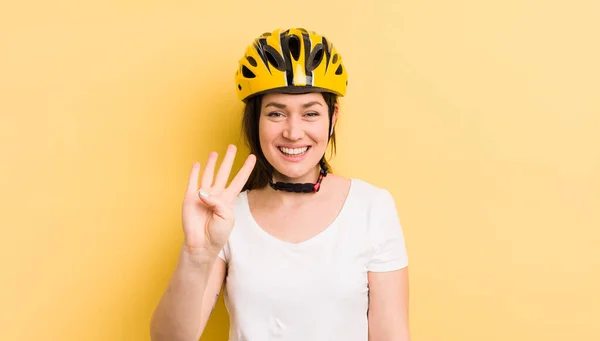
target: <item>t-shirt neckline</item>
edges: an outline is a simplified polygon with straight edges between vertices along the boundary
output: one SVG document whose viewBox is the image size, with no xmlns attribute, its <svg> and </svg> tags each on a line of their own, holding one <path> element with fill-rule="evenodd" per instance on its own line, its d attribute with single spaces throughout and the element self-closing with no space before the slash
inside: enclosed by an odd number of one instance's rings
<svg viewBox="0 0 600 341">
<path fill-rule="evenodd" d="M 254 218 L 250 209 L 248 197 L 248 191 L 241 192 L 241 197 L 243 200 L 242 204 L 243 208 L 251 227 L 265 238 L 275 243 L 288 248 L 297 249 L 305 248 L 317 243 L 328 235 L 335 232 L 335 231 L 339 226 L 339 222 L 348 209 L 349 203 L 353 194 L 355 185 L 355 179 L 350 178 L 350 186 L 342 207 L 330 225 L 322 231 L 311 237 L 303 241 L 297 243 L 285 241 L 274 236 L 262 228 Z"/>
</svg>

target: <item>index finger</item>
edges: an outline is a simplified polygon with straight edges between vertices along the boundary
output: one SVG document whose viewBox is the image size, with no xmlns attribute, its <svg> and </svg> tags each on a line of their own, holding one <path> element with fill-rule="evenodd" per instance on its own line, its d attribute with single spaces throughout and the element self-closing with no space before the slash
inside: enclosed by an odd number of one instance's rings
<svg viewBox="0 0 600 341">
<path fill-rule="evenodd" d="M 228 194 L 233 196 L 237 196 L 241 191 L 248 179 L 255 165 L 256 161 L 256 155 L 250 154 L 247 158 L 244 164 L 233 179 L 230 184 L 228 188 L 224 191 Z"/>
</svg>

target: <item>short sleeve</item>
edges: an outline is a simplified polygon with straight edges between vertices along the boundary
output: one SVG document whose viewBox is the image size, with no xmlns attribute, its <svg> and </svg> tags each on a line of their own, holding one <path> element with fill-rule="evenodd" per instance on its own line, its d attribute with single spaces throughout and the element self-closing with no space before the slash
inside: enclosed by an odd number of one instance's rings
<svg viewBox="0 0 600 341">
<path fill-rule="evenodd" d="M 367 265 L 367 270 L 374 272 L 382 272 L 391 271 L 403 268 L 408 265 L 408 258 L 406 249 L 404 236 L 393 197 L 387 190 L 382 189 L 373 202 L 369 217 L 369 236 L 373 250 L 372 256 Z"/>
</svg>

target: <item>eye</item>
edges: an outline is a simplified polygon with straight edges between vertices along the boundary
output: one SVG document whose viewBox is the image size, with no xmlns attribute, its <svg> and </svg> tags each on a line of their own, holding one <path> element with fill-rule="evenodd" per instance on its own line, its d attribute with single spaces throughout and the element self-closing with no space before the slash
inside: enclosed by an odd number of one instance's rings
<svg viewBox="0 0 600 341">
<path fill-rule="evenodd" d="M 311 117 L 316 117 L 320 115 L 318 112 L 310 112 L 305 114 L 308 116 Z"/>
<path fill-rule="evenodd" d="M 266 115 L 269 117 L 281 117 L 282 115 L 282 113 L 280 112 L 271 112 Z"/>
</svg>

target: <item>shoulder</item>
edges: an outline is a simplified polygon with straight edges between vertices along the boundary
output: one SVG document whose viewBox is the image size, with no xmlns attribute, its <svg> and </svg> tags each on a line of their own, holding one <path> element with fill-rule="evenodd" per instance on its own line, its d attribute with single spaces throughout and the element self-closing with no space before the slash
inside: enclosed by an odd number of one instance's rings
<svg viewBox="0 0 600 341">
<path fill-rule="evenodd" d="M 373 205 L 377 205 L 383 202 L 394 203 L 394 199 L 390 191 L 385 188 L 378 186 L 364 180 L 360 179 L 352 178 L 351 181 L 352 181 L 351 190 L 354 197 L 368 207 L 372 207 Z"/>
<path fill-rule="evenodd" d="M 372 233 L 373 229 L 380 230 L 386 226 L 399 226 L 399 217 L 396 202 L 393 196 L 389 190 L 360 179 L 352 179 L 352 211 L 354 216 L 361 215 L 368 231 Z"/>
<path fill-rule="evenodd" d="M 366 239 L 371 247 L 372 251 L 368 265 L 368 271 L 373 272 L 389 271 L 399 269 L 407 265 L 408 261 L 403 231 L 397 209 L 395 201 L 390 191 L 382 187 L 377 186 L 362 180 L 355 179 L 352 184 L 356 186 L 356 196 L 357 200 L 362 200 L 359 204 L 364 207 L 366 216 Z"/>
</svg>

